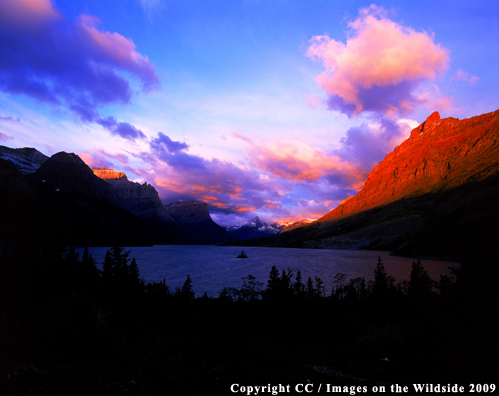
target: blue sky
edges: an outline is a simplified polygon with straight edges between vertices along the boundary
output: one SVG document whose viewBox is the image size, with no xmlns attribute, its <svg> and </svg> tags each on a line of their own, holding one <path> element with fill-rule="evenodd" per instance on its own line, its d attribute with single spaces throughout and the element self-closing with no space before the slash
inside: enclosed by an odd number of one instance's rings
<svg viewBox="0 0 499 396">
<path fill-rule="evenodd" d="M 209 203 L 213 219 L 226 226 L 257 215 L 268 221 L 288 221 L 301 218 L 318 218 L 361 189 L 371 168 L 408 136 L 411 130 L 437 109 L 443 117 L 466 118 L 498 109 L 499 31 L 499 3 L 495 1 L 383 1 L 374 3 L 357 1 L 205 1 L 115 0 L 97 1 L 1 0 L 0 21 L 0 144 L 12 147 L 34 147 L 48 155 L 61 151 L 76 152 L 91 166 L 105 166 L 126 172 L 130 180 L 147 181 L 156 186 L 165 204 L 181 199 L 195 199 Z"/>
</svg>

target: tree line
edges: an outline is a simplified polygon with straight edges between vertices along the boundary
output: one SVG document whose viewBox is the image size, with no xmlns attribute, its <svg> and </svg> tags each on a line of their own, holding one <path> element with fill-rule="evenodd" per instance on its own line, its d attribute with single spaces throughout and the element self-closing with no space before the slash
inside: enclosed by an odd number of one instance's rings
<svg viewBox="0 0 499 396">
<path fill-rule="evenodd" d="M 307 381 L 352 385 L 356 379 L 397 383 L 457 381 L 490 381 L 496 369 L 486 361 L 498 352 L 495 330 L 498 269 L 495 258 L 477 261 L 465 260 L 435 281 L 430 278 L 419 260 L 413 260 L 409 280 L 397 282 L 386 270 L 380 257 L 375 264 L 372 279 L 349 278 L 339 272 L 328 285 L 319 277 L 303 277 L 302 272 L 272 268 L 266 281 L 262 282 L 252 275 L 243 276 L 240 286 L 223 288 L 217 296 L 196 296 L 192 279 L 188 275 L 182 286 L 171 291 L 164 278 L 159 282 L 145 282 L 140 273 L 140 265 L 123 246 L 109 248 L 100 267 L 86 248 L 80 256 L 74 249 L 26 243 L 22 246 L 3 247 L 0 255 L 0 394 L 164 394 L 166 389 L 173 394 L 225 394 L 231 383 L 303 383 Z M 338 377 L 331 373 L 340 371 L 352 377 Z M 318 365 L 328 368 L 319 373 L 314 368 Z"/>
</svg>

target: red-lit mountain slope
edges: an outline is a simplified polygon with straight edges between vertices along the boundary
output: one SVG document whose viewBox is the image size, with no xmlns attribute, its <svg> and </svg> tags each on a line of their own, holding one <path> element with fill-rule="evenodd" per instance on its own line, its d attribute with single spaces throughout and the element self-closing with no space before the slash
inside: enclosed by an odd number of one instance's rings
<svg viewBox="0 0 499 396">
<path fill-rule="evenodd" d="M 492 253 L 499 236 L 499 111 L 463 120 L 451 118 L 441 119 L 438 113 L 434 113 L 422 124 L 413 130 L 410 137 L 399 146 L 373 169 L 361 191 L 312 224 L 270 238 L 248 241 L 251 245 L 308 248 L 349 249 L 374 249 L 391 250 L 398 254 L 409 256 L 470 257 L 483 256 Z"/>
<path fill-rule="evenodd" d="M 329 222 L 367 210 L 381 205 L 385 205 L 400 199 L 459 186 L 472 181 L 479 181 L 491 175 L 499 170 L 499 110 L 494 112 L 462 120 L 451 118 L 440 119 L 439 113 L 435 112 L 424 122 L 412 131 L 410 137 L 385 157 L 371 172 L 362 190 L 357 194 L 317 221 L 320 222 Z"/>
</svg>

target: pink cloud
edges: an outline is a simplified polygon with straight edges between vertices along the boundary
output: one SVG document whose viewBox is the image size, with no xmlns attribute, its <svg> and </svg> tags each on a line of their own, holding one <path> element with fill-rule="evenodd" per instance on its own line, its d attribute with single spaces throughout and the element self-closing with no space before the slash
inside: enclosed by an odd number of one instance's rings
<svg viewBox="0 0 499 396">
<path fill-rule="evenodd" d="M 474 76 L 460 69 L 458 69 L 456 73 L 452 76 L 450 77 L 450 81 L 459 81 L 468 82 L 473 85 L 477 84 L 479 80 L 478 76 Z"/>
<path fill-rule="evenodd" d="M 53 7 L 51 0 L 17 0 L 15 1 L 7 1 L 3 2 L 6 8 L 10 8 L 10 12 L 6 16 L 8 15 L 10 20 L 20 26 L 26 29 L 33 29 L 37 24 L 60 18 L 59 14 Z"/>
<path fill-rule="evenodd" d="M 106 168 L 113 168 L 113 164 L 109 161 L 103 156 L 98 153 L 93 153 L 86 151 L 88 152 L 80 152 L 76 154 L 85 162 L 85 164 L 91 168 L 95 167 Z"/>
<path fill-rule="evenodd" d="M 405 27 L 387 18 L 383 8 L 373 5 L 360 10 L 358 18 L 348 24 L 349 28 L 346 44 L 335 40 L 326 35 L 312 37 L 306 56 L 320 60 L 326 69 L 317 78 L 318 83 L 330 96 L 328 103 L 331 109 L 339 110 L 350 115 L 357 115 L 367 110 L 388 115 L 411 112 L 419 101 L 413 94 L 413 90 L 426 81 L 434 79 L 438 74 L 447 68 L 449 59 L 448 50 L 435 43 L 432 36 L 425 32 L 418 32 L 411 28 Z"/>
<path fill-rule="evenodd" d="M 422 89 L 415 93 L 415 97 L 421 102 L 424 102 L 426 106 L 433 111 L 437 110 L 440 111 L 447 111 L 452 110 L 452 98 L 446 96 L 440 93 L 438 86 L 432 84 L 428 84 Z"/>
<path fill-rule="evenodd" d="M 263 140 L 258 144 L 246 138 L 243 139 L 250 143 L 250 147 L 247 151 L 248 156 L 254 166 L 267 173 L 271 174 L 274 178 L 278 178 L 303 183 L 316 182 L 319 180 L 324 180 L 334 176 L 340 178 L 345 188 L 355 188 L 352 186 L 357 185 L 362 176 L 353 165 L 336 155 L 326 155 L 321 150 L 312 147 L 301 141 L 285 141 L 287 140 L 273 141 Z"/>
</svg>

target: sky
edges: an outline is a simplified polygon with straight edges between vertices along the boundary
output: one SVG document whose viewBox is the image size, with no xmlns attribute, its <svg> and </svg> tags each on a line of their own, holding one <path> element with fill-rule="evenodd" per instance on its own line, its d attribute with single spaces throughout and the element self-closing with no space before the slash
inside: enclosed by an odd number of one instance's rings
<svg viewBox="0 0 499 396">
<path fill-rule="evenodd" d="M 32 147 L 49 156 L 61 151 L 77 153 L 90 167 L 106 167 L 126 173 L 130 181 L 153 183 L 165 205 L 181 199 L 207 202 L 213 219 L 223 226 L 239 224 L 257 215 L 268 223 L 320 218 L 362 188 L 369 172 L 435 110 L 443 117 L 467 118 L 499 109 L 499 4 L 496 0 L 458 1 L 370 1 L 217 0 L 211 1 L 111 0 L 0 0 L 0 144 L 11 148 Z"/>
</svg>

